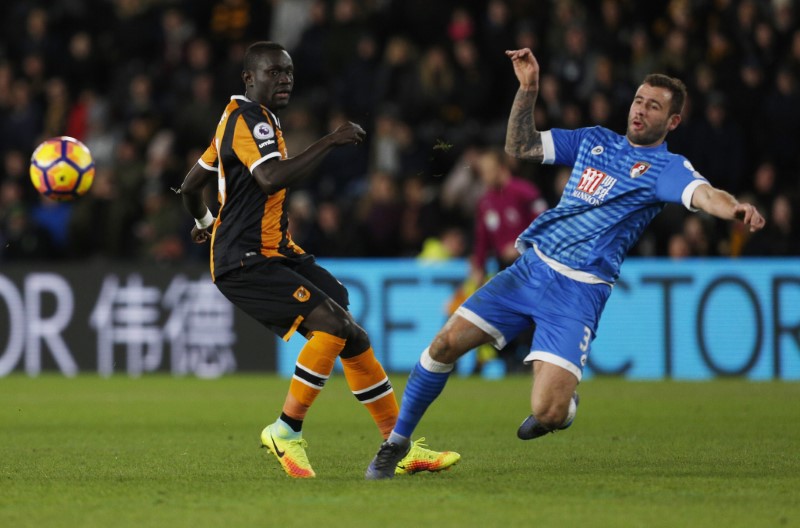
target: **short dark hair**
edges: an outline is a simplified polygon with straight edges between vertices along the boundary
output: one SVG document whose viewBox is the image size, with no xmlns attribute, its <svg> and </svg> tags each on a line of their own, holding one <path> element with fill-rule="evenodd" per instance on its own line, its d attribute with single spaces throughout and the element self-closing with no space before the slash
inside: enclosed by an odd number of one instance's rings
<svg viewBox="0 0 800 528">
<path fill-rule="evenodd" d="M 285 48 L 279 43 L 268 41 L 261 41 L 251 44 L 247 49 L 244 58 L 243 65 L 243 69 L 252 71 L 256 69 L 259 61 L 264 54 L 271 51 L 285 51 Z"/>
<path fill-rule="evenodd" d="M 670 114 L 681 114 L 687 94 L 687 89 L 684 83 L 679 79 L 662 74 L 649 74 L 644 79 L 643 84 L 647 84 L 654 87 L 665 88 L 669 90 L 672 94 L 672 101 L 670 107 Z"/>
</svg>

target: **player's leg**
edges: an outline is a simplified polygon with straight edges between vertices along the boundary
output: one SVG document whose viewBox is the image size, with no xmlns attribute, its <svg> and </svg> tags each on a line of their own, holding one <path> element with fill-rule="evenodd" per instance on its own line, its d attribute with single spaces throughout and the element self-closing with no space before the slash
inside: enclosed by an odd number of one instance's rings
<svg viewBox="0 0 800 528">
<path fill-rule="evenodd" d="M 447 322 L 435 337 L 429 347 L 424 350 L 411 372 L 403 395 L 401 408 L 397 423 L 389 438 L 395 442 L 406 443 L 429 406 L 440 394 L 454 368 L 455 361 L 470 350 L 480 345 L 492 341 L 492 337 L 473 323 L 456 313 Z"/>
<path fill-rule="evenodd" d="M 550 432 L 565 429 L 573 423 L 579 402 L 578 396 L 575 390 L 581 379 L 601 313 L 611 289 L 608 285 L 578 282 L 548 268 L 543 273 L 551 283 L 549 290 L 539 298 L 535 314 L 537 326 L 530 354 L 525 359 L 526 363 L 533 363 L 534 377 L 531 399 L 532 414 L 523 421 L 517 432 L 518 438 L 526 440 L 540 437 Z"/>
<path fill-rule="evenodd" d="M 346 381 L 355 398 L 367 409 L 384 438 L 388 436 L 396 422 L 399 409 L 392 385 L 383 367 L 376 357 L 365 332 L 361 330 L 359 337 L 348 341 L 346 346 L 340 357 Z"/>
<path fill-rule="evenodd" d="M 348 338 L 355 324 L 350 315 L 330 299 L 326 299 L 306 316 L 301 325 L 309 338 L 296 359 L 295 370 L 279 418 L 262 431 L 262 443 L 275 453 L 288 473 L 294 477 L 315 476 L 308 461 L 303 459 L 305 452 L 295 448 L 295 464 L 291 467 L 280 455 L 281 442 L 286 442 L 290 448 L 299 444 L 304 449 L 306 444 L 302 436 L 303 423 L 307 413 L 332 373 L 336 359 L 345 347 Z"/>
<path fill-rule="evenodd" d="M 340 354 L 345 378 L 351 391 L 358 401 L 367 409 L 384 438 L 388 436 L 396 421 L 399 409 L 391 383 L 383 367 L 376 357 L 367 334 L 358 324 L 353 321 L 343 349 Z M 297 272 L 301 274 L 327 294 L 336 303 L 346 311 L 349 305 L 349 295 L 347 290 L 331 273 L 311 261 L 297 268 Z"/>
<path fill-rule="evenodd" d="M 396 423 L 399 409 L 393 388 L 386 373 L 374 353 L 367 334 L 361 327 L 354 323 L 353 330 L 346 340 L 345 346 L 340 355 L 346 380 L 356 399 L 364 405 L 374 420 L 384 439 L 388 437 Z M 450 451 L 439 452 L 425 448 L 422 438 L 413 442 L 408 455 L 397 465 L 396 474 L 410 474 L 422 471 L 436 472 L 449 468 L 460 460 L 460 454 Z M 297 270 L 327 293 L 338 305 L 346 309 L 349 304 L 348 292 L 344 286 L 322 267 L 313 264 L 304 266 Z"/>
<path fill-rule="evenodd" d="M 539 423 L 551 429 L 563 429 L 571 425 L 577 411 L 576 390 L 579 380 L 572 371 L 551 363 L 540 361 L 534 361 L 533 367 L 534 375 L 534 384 L 531 395 L 531 407 L 534 415 Z"/>
<path fill-rule="evenodd" d="M 328 379 L 338 356 L 345 346 L 347 337 L 355 324 L 349 314 L 312 283 L 294 271 L 288 263 L 276 260 L 270 260 L 231 272 L 217 279 L 217 286 L 224 295 L 245 312 L 287 340 L 298 328 L 310 338 L 298 355 L 293 376 L 279 418 L 262 430 L 261 437 L 262 444 L 275 454 L 287 474 L 301 479 L 315 476 L 305 452 L 305 441 L 302 437 L 302 425 L 306 414 Z"/>
<path fill-rule="evenodd" d="M 395 475 L 398 464 L 402 465 L 400 472 L 414 472 L 419 470 L 411 464 L 406 467 L 400 463 L 406 459 L 412 449 L 411 436 L 426 410 L 442 391 L 458 357 L 475 347 L 491 340 L 490 336 L 470 322 L 458 315 L 453 315 L 437 335 L 430 346 L 423 351 L 419 361 L 412 370 L 404 392 L 397 424 L 370 464 L 365 475 L 367 479 L 372 480 L 391 478 Z M 454 459 L 450 465 L 459 459 Z"/>
<path fill-rule="evenodd" d="M 330 299 L 326 299 L 306 316 L 299 328 L 307 337 L 307 341 L 298 354 L 294 372 L 283 408 L 282 419 L 286 420 L 294 430 L 299 432 L 307 412 L 327 382 L 334 367 L 336 359 L 345 348 L 347 342 L 356 326 L 349 313 L 345 311 L 337 304 Z"/>
<path fill-rule="evenodd" d="M 403 395 L 398 423 L 369 466 L 366 475 L 367 479 L 392 478 L 394 464 L 403 457 L 410 444 L 411 435 L 427 409 L 442 391 L 457 359 L 473 348 L 492 341 L 498 349 L 531 323 L 530 318 L 508 303 L 509 292 L 513 292 L 519 285 L 517 276 L 510 272 L 510 267 L 494 277 L 485 285 L 471 296 L 454 314 L 436 336 L 429 347 L 425 349 L 410 375 Z"/>
<path fill-rule="evenodd" d="M 539 360 L 533 361 L 534 383 L 531 395 L 531 405 L 532 413 L 520 426 L 517 433 L 518 437 L 525 440 L 537 438 L 553 431 L 565 429 L 571 425 L 577 411 L 578 397 L 575 391 L 579 379 L 570 371 L 560 366 Z"/>
</svg>

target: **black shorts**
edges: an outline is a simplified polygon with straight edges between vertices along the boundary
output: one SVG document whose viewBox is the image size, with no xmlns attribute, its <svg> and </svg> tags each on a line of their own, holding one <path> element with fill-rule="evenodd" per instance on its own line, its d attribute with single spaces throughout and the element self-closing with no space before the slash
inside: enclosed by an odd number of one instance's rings
<svg viewBox="0 0 800 528">
<path fill-rule="evenodd" d="M 267 258 L 228 272 L 216 279 L 215 283 L 223 295 L 239 308 L 287 341 L 312 310 L 327 299 L 331 299 L 347 311 L 349 303 L 349 296 L 346 288 L 324 268 L 316 264 L 314 258 L 309 255 L 297 260 L 277 257 Z"/>
</svg>

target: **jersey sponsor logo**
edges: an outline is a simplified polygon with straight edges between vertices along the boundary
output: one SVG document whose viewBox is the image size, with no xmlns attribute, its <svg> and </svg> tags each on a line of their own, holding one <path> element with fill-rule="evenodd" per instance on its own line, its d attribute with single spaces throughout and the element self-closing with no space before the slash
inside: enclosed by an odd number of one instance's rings
<svg viewBox="0 0 800 528">
<path fill-rule="evenodd" d="M 599 145 L 597 146 L 596 146 L 591 150 L 591 154 L 594 155 L 599 155 L 603 153 L 604 151 L 604 147 Z"/>
<path fill-rule="evenodd" d="M 274 135 L 274 130 L 268 123 L 264 122 L 260 122 L 254 126 L 253 130 L 253 134 L 256 139 L 260 140 L 264 140 L 271 139 Z"/>
<path fill-rule="evenodd" d="M 572 196 L 585 201 L 593 205 L 599 205 L 604 201 L 610 191 L 616 183 L 617 179 L 608 175 L 605 173 L 591 167 L 586 167 L 576 188 L 572 193 Z"/>
<path fill-rule="evenodd" d="M 271 140 L 268 140 L 258 144 L 258 148 L 262 148 L 266 146 L 271 145 L 275 143 L 275 140 L 269 139 Z"/>
<path fill-rule="evenodd" d="M 636 178 L 643 175 L 651 166 L 651 164 L 647 162 L 642 161 L 638 161 L 631 167 L 630 172 L 630 178 Z"/>
<path fill-rule="evenodd" d="M 302 302 L 307 302 L 310 298 L 311 294 L 305 287 L 301 286 L 293 293 L 293 296 L 297 301 Z"/>
</svg>

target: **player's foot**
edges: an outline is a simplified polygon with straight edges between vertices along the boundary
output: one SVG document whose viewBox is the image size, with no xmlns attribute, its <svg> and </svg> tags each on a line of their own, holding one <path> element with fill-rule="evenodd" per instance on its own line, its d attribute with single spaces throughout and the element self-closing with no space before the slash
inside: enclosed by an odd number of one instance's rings
<svg viewBox="0 0 800 528">
<path fill-rule="evenodd" d="M 424 443 L 424 437 L 413 442 L 408 453 L 397 465 L 394 472 L 396 475 L 407 474 L 412 474 L 423 471 L 436 472 L 448 469 L 459 461 L 461 457 L 460 453 L 450 451 L 438 452 L 427 449 Z"/>
<path fill-rule="evenodd" d="M 539 423 L 533 415 L 531 415 L 525 419 L 518 429 L 517 434 L 518 438 L 525 440 L 535 439 L 557 430 L 564 430 L 571 426 L 574 420 L 574 417 L 567 423 L 555 429 L 550 429 Z M 572 398 L 575 403 L 576 410 L 580 400 L 578 393 L 575 392 Z"/>
<path fill-rule="evenodd" d="M 405 458 L 411 449 L 411 444 L 401 445 L 390 442 L 387 440 L 382 443 L 378 452 L 369 465 L 366 472 L 365 477 L 368 480 L 374 480 L 389 479 L 393 478 L 398 463 Z"/>
<path fill-rule="evenodd" d="M 269 451 L 275 455 L 283 469 L 290 477 L 297 478 L 311 478 L 315 477 L 315 473 L 307 457 L 305 449 L 308 445 L 304 438 L 288 440 L 280 437 L 275 429 L 275 424 L 271 424 L 264 428 L 260 436 L 262 447 L 266 447 Z"/>
</svg>

